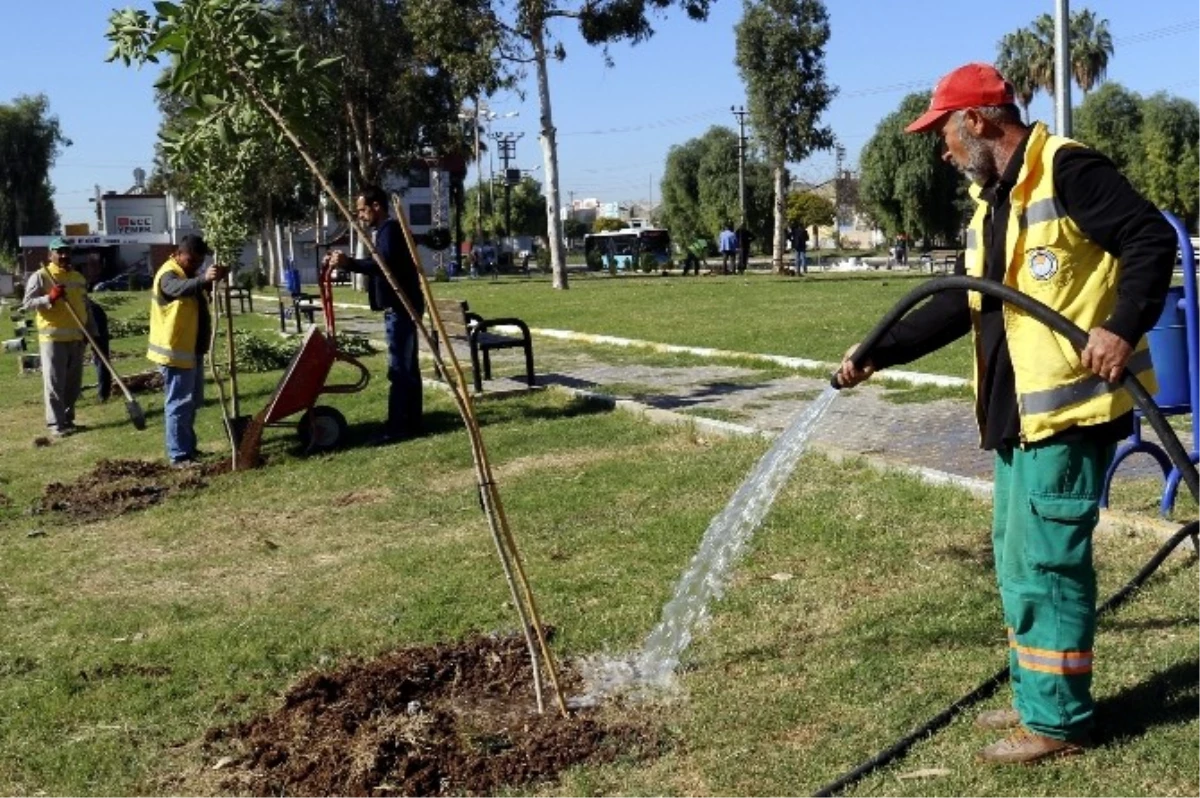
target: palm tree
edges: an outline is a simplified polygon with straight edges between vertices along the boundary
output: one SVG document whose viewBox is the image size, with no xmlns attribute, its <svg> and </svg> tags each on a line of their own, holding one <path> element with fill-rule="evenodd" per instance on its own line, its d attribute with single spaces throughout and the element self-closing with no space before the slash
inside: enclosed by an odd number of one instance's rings
<svg viewBox="0 0 1200 798">
<path fill-rule="evenodd" d="M 999 41 L 996 67 L 1014 87 L 1016 98 L 1024 113 L 1025 121 L 1029 122 L 1029 107 L 1035 94 L 1042 88 L 1033 68 L 1037 62 L 1040 43 L 1038 37 L 1029 29 L 1020 29 L 1012 33 L 1007 34 Z"/>
<path fill-rule="evenodd" d="M 1071 67 L 1074 79 L 1086 96 L 1088 92 L 1104 79 L 1109 58 L 1114 54 L 1113 40 L 1108 27 L 1108 20 L 1104 19 L 1097 20 L 1094 13 L 1089 9 L 1083 9 L 1071 16 L 1070 30 L 1071 44 Z"/>
<path fill-rule="evenodd" d="M 1045 13 L 1033 21 L 1030 31 L 1035 42 L 1029 67 L 1034 82 L 1052 98 L 1055 96 L 1055 21 L 1052 15 Z"/>
</svg>

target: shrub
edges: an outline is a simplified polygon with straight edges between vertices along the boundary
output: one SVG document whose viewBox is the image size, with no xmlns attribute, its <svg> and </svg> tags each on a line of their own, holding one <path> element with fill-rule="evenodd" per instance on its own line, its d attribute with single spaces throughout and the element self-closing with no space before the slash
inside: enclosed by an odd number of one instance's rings
<svg viewBox="0 0 1200 798">
<path fill-rule="evenodd" d="M 126 319 L 109 317 L 108 329 L 110 339 L 144 336 L 148 335 L 149 329 L 149 322 L 148 313 L 138 313 Z"/>
</svg>

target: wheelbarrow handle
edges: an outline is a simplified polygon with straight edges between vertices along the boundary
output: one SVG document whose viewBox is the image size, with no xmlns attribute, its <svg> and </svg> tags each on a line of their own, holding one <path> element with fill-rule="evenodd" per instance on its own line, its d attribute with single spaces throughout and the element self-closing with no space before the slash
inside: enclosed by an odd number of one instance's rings
<svg viewBox="0 0 1200 798">
<path fill-rule="evenodd" d="M 359 370 L 357 382 L 332 385 L 324 385 L 318 393 L 341 393 L 346 394 L 359 392 L 365 389 L 370 379 L 370 374 L 367 368 L 355 357 L 339 351 L 334 351 L 334 359 L 348 364 Z"/>
</svg>

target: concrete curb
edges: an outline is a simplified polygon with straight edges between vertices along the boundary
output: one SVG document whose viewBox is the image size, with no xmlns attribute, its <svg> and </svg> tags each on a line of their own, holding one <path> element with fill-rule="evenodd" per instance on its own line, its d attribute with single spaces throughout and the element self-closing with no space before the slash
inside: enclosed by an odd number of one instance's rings
<svg viewBox="0 0 1200 798">
<path fill-rule="evenodd" d="M 603 345 L 644 348 L 663 353 L 685 353 L 703 357 L 746 358 L 769 362 L 795 369 L 820 370 L 831 374 L 837 368 L 837 364 L 803 358 L 708 348 L 666 344 L 641 340 L 547 328 L 530 328 L 535 336 Z M 962 387 L 970 384 L 968 380 L 961 378 L 890 369 L 876 373 L 872 379 L 876 381 L 897 382 L 913 385 L 934 385 L 944 387 Z"/>
</svg>

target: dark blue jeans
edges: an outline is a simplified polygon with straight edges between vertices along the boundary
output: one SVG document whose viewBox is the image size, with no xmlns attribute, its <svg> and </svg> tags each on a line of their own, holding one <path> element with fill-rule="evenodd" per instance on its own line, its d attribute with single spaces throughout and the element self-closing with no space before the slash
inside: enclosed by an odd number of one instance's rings
<svg viewBox="0 0 1200 798">
<path fill-rule="evenodd" d="M 390 382 L 388 405 L 387 434 L 394 437 L 410 437 L 420 433 L 422 412 L 422 382 L 418 362 L 417 332 L 413 322 L 405 313 L 389 310 L 384 313 L 385 334 L 388 344 L 388 378 Z"/>
</svg>

